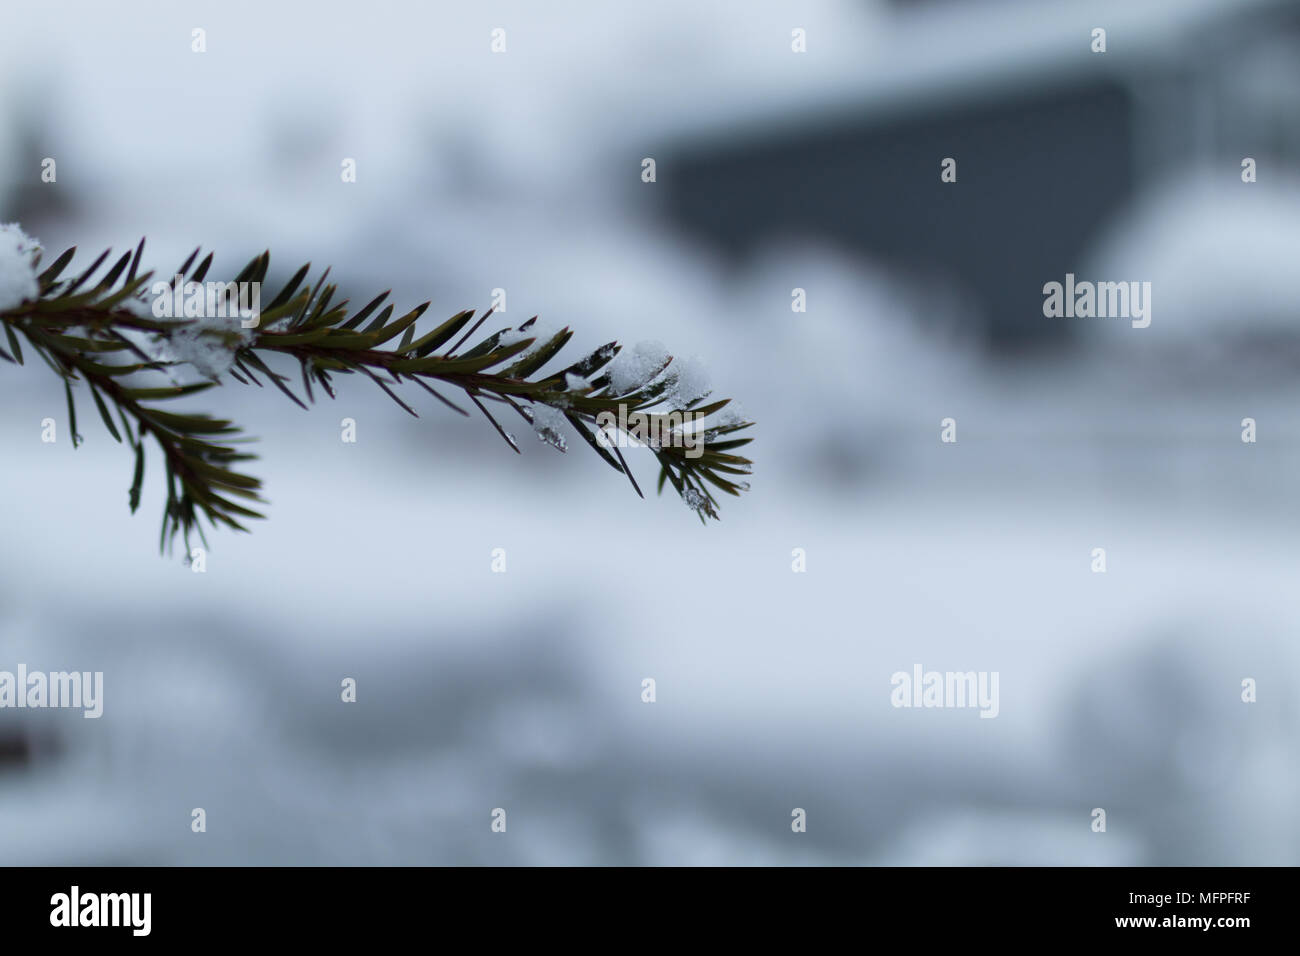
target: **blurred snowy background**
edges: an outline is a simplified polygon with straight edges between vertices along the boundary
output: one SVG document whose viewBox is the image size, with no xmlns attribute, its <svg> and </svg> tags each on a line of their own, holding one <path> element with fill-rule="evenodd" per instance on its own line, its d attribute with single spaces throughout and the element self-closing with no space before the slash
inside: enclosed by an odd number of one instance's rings
<svg viewBox="0 0 1300 956">
<path fill-rule="evenodd" d="M 489 427 L 421 401 L 415 422 L 364 380 L 306 414 L 273 392 L 229 384 L 209 397 L 258 437 L 271 516 L 248 536 L 216 535 L 204 575 L 157 554 L 158 472 L 135 518 L 125 508 L 131 457 L 83 410 L 84 447 L 40 443 L 40 419 L 65 417 L 60 384 L 38 365 L 0 370 L 0 668 L 104 670 L 105 715 L 0 710 L 0 863 L 1293 864 L 1300 862 L 1300 671 L 1294 646 L 1300 551 L 1300 338 L 1295 320 L 1300 221 L 1300 33 L 1294 4 L 1266 2 L 903 2 L 413 3 L 75 2 L 0 7 L 0 222 L 19 220 L 49 251 L 127 249 L 147 235 L 146 263 L 165 276 L 199 243 L 227 276 L 266 247 L 279 279 L 307 260 L 332 272 L 356 305 L 391 286 L 399 307 L 432 299 L 435 319 L 508 291 L 508 318 L 574 327 L 573 349 L 647 339 L 707 360 L 718 395 L 736 397 L 757 426 L 753 490 L 706 529 L 675 497 L 641 500 L 587 449 L 507 451 Z M 1153 282 L 1153 323 L 1041 317 L 1041 285 L 1065 275 Z M 1000 714 L 891 708 L 889 675 L 919 663 L 928 669 L 1000 671 Z M 938 182 L 942 157 L 958 158 L 958 184 Z M 940 419 L 958 420 L 958 444 L 939 443 Z M 508 835 L 489 832 L 491 808 L 508 810 Z M 339 442 L 342 417 L 357 419 L 358 444 Z M 338 701 L 345 676 L 358 679 L 358 704 Z M 1241 418 L 1258 420 L 1258 444 L 1240 442 Z M 1092 548 L 1107 548 L 1108 574 L 1090 573 Z M 790 833 L 791 808 L 808 810 L 808 833 Z M 1258 160 L 1259 182 L 1241 183 L 1241 157 Z M 1108 810 L 1108 833 L 1090 832 L 1091 808 Z M 1259 703 L 1239 701 L 1244 677 L 1259 681 Z M 207 834 L 190 832 L 191 808 L 207 810 Z M 642 678 L 657 679 L 658 703 L 640 702 Z M 657 183 L 641 182 L 641 158 L 657 158 Z M 42 158 L 57 160 L 57 184 L 39 181 Z M 1088 49 L 1096 26 L 1108 29 L 1108 53 Z M 791 549 L 806 549 L 808 573 L 791 573 Z M 488 570 L 496 547 L 508 550 L 508 573 Z M 651 459 L 632 458 L 643 485 L 654 481 Z M 358 182 L 339 181 L 344 157 L 357 160 Z M 505 28 L 507 53 L 490 53 L 492 29 Z M 807 313 L 790 312 L 793 288 L 807 290 Z M 807 54 L 791 53 L 792 29 L 806 30 Z M 207 53 L 190 52 L 193 28 L 206 30 Z"/>
</svg>

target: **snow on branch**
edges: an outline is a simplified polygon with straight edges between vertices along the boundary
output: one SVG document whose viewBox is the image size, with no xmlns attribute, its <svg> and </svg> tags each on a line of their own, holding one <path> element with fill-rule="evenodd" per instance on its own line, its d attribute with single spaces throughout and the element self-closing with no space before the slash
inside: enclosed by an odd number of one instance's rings
<svg viewBox="0 0 1300 956">
<path fill-rule="evenodd" d="M 74 278 L 62 278 L 76 251 L 72 248 L 39 273 L 41 246 L 13 225 L 0 227 L 0 359 L 22 365 L 24 340 L 64 382 L 74 448 L 78 443 L 75 394 L 85 388 L 111 436 L 133 448 L 136 462 L 128 499 L 132 513 L 139 507 L 148 437 L 159 447 L 167 474 L 160 548 L 196 530 L 206 540 L 201 522 L 243 531 L 246 520 L 261 517 L 261 481 L 242 470 L 256 456 L 242 449 L 249 440 L 233 422 L 203 414 L 165 410 L 165 401 L 222 386 L 224 377 L 262 388 L 264 379 L 304 410 L 314 403 L 317 388 L 333 399 L 337 376 L 362 374 L 412 416 L 418 413 L 395 389 L 410 382 L 463 416 L 471 413 L 434 386 L 462 393 L 517 453 L 518 444 L 487 407 L 494 403 L 520 415 L 544 442 L 565 451 L 565 424 L 641 494 L 620 448 L 648 446 L 660 464 L 659 491 L 668 482 L 701 519 L 718 517 L 716 491 L 740 495 L 752 462 L 733 453 L 752 439 L 731 436 L 753 424 L 734 412 L 718 416 L 730 399 L 705 403 L 711 391 L 698 362 L 678 363 L 657 343 L 643 344 L 621 356 L 619 344 L 610 342 L 567 366 L 542 373 L 573 336 L 568 328 L 540 333 L 534 319 L 488 334 L 466 347 L 493 314 L 461 311 L 431 329 L 417 329 L 429 302 L 397 317 L 384 292 L 358 310 L 334 300 L 338 287 L 326 283 L 329 269 L 309 289 L 305 265 L 265 304 L 260 290 L 269 268 L 269 252 L 256 257 L 230 282 L 207 281 L 212 255 L 195 265 L 197 249 L 167 281 L 139 272 L 144 240 L 92 282 L 109 256 L 107 251 Z M 297 362 L 300 384 L 274 368 L 286 361 Z"/>
</svg>

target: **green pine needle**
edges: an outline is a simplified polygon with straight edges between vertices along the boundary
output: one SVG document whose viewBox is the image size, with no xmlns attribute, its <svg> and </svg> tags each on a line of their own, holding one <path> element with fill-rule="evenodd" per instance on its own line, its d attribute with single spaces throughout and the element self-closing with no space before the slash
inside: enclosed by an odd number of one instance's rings
<svg viewBox="0 0 1300 956">
<path fill-rule="evenodd" d="M 702 404 L 706 395 L 680 409 L 668 405 L 673 373 L 666 364 L 642 386 L 617 395 L 604 371 L 621 349 L 610 342 L 560 371 L 541 373 L 573 336 L 567 328 L 543 341 L 525 335 L 536 319 L 488 334 L 467 349 L 461 349 L 493 315 L 463 311 L 422 333 L 416 328 L 429 303 L 396 318 L 384 292 L 358 311 L 349 311 L 347 301 L 332 302 L 338 287 L 325 284 L 328 269 L 312 289 L 305 286 L 310 266 L 303 266 L 261 312 L 258 328 L 247 337 L 226 335 L 235 359 L 227 374 L 240 384 L 261 386 L 263 378 L 305 410 L 315 401 L 314 385 L 333 399 L 336 375 L 363 374 L 412 416 L 418 413 L 395 389 L 412 382 L 458 414 L 471 414 L 434 387 L 460 390 L 515 452 L 520 449 L 487 407 L 494 402 L 532 423 L 537 406 L 555 408 L 589 447 L 640 491 L 617 443 L 599 441 L 597 419 L 602 413 L 688 411 L 701 417 L 716 415 L 730 400 Z M 160 403 L 220 385 L 217 379 L 181 383 L 175 378 L 181 363 L 160 361 L 143 347 L 149 340 L 165 343 L 195 324 L 189 319 L 157 319 L 142 307 L 153 273 L 137 273 L 145 242 L 122 257 L 92 287 L 87 285 L 109 256 L 107 251 L 74 280 L 60 280 L 76 249 L 69 249 L 39 276 L 40 297 L 0 312 L 0 360 L 24 364 L 20 336 L 64 381 L 74 447 L 83 440 L 77 433 L 75 393 L 83 382 L 110 436 L 134 450 L 134 471 L 128 499 L 132 513 L 139 507 L 145 464 L 145 441 L 151 437 L 162 455 L 166 490 L 160 544 L 169 547 L 180 534 L 188 551 L 191 531 L 205 538 L 201 522 L 245 532 L 248 519 L 262 518 L 261 480 L 243 472 L 242 463 L 256 459 L 242 447 L 248 440 L 234 423 L 204 414 L 168 412 Z M 737 496 L 746 489 L 751 460 L 732 453 L 752 439 L 729 437 L 753 424 L 735 417 L 694 433 L 705 445 L 691 453 L 677 444 L 649 448 L 660 464 L 659 490 L 669 483 L 701 519 L 718 518 L 716 490 Z M 270 253 L 262 253 L 241 270 L 235 282 L 263 282 L 269 269 Z M 275 354 L 297 361 L 302 394 L 266 361 Z M 187 281 L 202 282 L 212 264 L 211 254 L 191 271 L 198 249 L 177 272 Z M 588 387 L 570 388 L 569 374 L 586 380 Z"/>
</svg>

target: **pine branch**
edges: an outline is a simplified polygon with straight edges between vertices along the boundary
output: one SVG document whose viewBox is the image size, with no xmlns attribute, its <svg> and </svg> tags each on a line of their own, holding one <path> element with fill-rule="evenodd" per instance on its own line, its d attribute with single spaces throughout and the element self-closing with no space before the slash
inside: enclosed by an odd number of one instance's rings
<svg viewBox="0 0 1300 956">
<path fill-rule="evenodd" d="M 723 410 L 729 399 L 703 404 L 708 395 L 681 397 L 670 355 L 634 383 L 612 374 L 620 346 L 612 341 L 559 371 L 543 372 L 573 336 L 567 328 L 545 338 L 534 331 L 535 317 L 516 328 L 500 328 L 462 350 L 494 313 L 463 311 L 419 335 L 416 328 L 429 302 L 395 318 L 387 291 L 357 311 L 334 299 L 338 287 L 326 283 L 328 269 L 311 289 L 305 285 L 310 266 L 303 266 L 259 314 L 255 329 L 215 325 L 203 319 L 156 317 L 147 297 L 154 274 L 138 272 L 144 241 L 88 286 L 110 255 L 106 252 L 75 278 L 61 279 L 76 249 L 69 250 L 36 278 L 39 293 L 0 311 L 0 359 L 23 365 L 22 340 L 64 380 L 74 447 L 79 443 L 74 392 L 84 385 L 111 436 L 133 448 L 136 462 L 128 499 L 132 513 L 139 507 L 148 439 L 158 446 L 167 475 L 160 548 L 196 530 L 206 543 L 202 523 L 244 531 L 247 519 L 261 518 L 261 482 L 239 467 L 256 456 L 240 449 L 248 440 L 232 422 L 202 414 L 164 410 L 165 401 L 211 390 L 225 373 L 241 384 L 263 387 L 263 378 L 299 406 L 307 410 L 316 400 L 315 387 L 335 398 L 335 376 L 361 373 L 413 417 L 418 413 L 395 389 L 412 382 L 458 414 L 471 414 L 434 386 L 460 390 L 516 452 L 519 446 L 488 408 L 493 402 L 524 418 L 542 439 L 564 451 L 566 444 L 554 422 L 564 421 L 610 466 L 641 492 L 615 439 L 637 431 L 609 426 L 639 412 L 668 440 L 648 445 L 660 464 L 659 492 L 668 482 L 701 519 L 718 518 L 716 490 L 739 496 L 752 462 L 733 453 L 752 439 L 732 436 L 753 424 L 733 415 L 690 430 L 669 412 L 690 413 L 696 423 Z M 263 283 L 269 269 L 269 252 L 250 260 L 233 283 Z M 197 249 L 176 273 L 185 282 L 203 283 L 212 263 L 210 254 L 196 267 Z M 297 363 L 302 387 L 273 367 L 275 355 Z"/>
</svg>

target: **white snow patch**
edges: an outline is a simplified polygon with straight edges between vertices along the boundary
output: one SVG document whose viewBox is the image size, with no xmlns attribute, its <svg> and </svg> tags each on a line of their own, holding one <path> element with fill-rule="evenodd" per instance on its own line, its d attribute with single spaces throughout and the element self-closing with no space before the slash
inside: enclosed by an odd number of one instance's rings
<svg viewBox="0 0 1300 956">
<path fill-rule="evenodd" d="M 253 330 L 243 328 L 239 315 L 224 317 L 209 317 L 197 320 L 192 324 L 175 329 L 161 344 L 159 357 L 164 360 L 188 363 L 206 377 L 214 380 L 229 370 L 234 364 L 237 351 L 251 342 L 254 336 Z"/>
<path fill-rule="evenodd" d="M 533 354 L 552 339 L 560 330 L 537 320 L 525 330 L 513 329 L 503 332 L 498 340 L 498 346 L 508 346 L 530 338 L 536 339 L 533 343 L 512 358 L 512 362 L 516 362 Z"/>
<path fill-rule="evenodd" d="M 607 367 L 611 394 L 617 396 L 635 391 L 649 384 L 671 356 L 659 341 L 642 341 L 630 349 L 623 349 Z M 710 393 L 712 389 L 704 362 L 697 357 L 684 360 L 676 358 L 664 374 L 672 381 L 662 398 L 672 410 L 681 409 L 692 402 Z"/>
<path fill-rule="evenodd" d="M 516 329 L 511 329 L 502 333 L 498 341 L 498 345 L 503 346 L 510 346 L 533 336 L 535 334 L 531 330 L 523 331 Z"/>
<path fill-rule="evenodd" d="M 615 395 L 622 395 L 636 390 L 647 384 L 669 358 L 669 354 L 664 346 L 656 341 L 644 341 L 637 343 L 632 349 L 623 349 L 607 366 L 611 392 Z"/>
<path fill-rule="evenodd" d="M 542 404 L 537 404 L 532 407 L 533 427 L 538 439 L 562 451 L 567 450 L 567 443 L 562 430 L 567 421 L 563 412 L 551 406 Z"/>
<path fill-rule="evenodd" d="M 143 296 L 137 297 L 130 297 L 124 300 L 119 304 L 119 308 L 140 318 L 153 319 L 155 318 L 153 311 L 152 304 Z"/>
<path fill-rule="evenodd" d="M 719 412 L 715 422 L 716 426 L 723 427 L 742 424 L 749 421 L 742 404 L 733 399 L 726 407 Z"/>
<path fill-rule="evenodd" d="M 18 223 L 0 224 L 0 310 L 13 308 L 24 301 L 34 300 L 40 295 L 36 269 L 42 247 L 38 241 L 24 234 Z"/>
<path fill-rule="evenodd" d="M 704 361 L 696 356 L 687 360 L 677 359 L 672 368 L 676 373 L 674 383 L 666 397 L 672 409 L 681 409 L 711 393 L 712 387 Z"/>
</svg>

